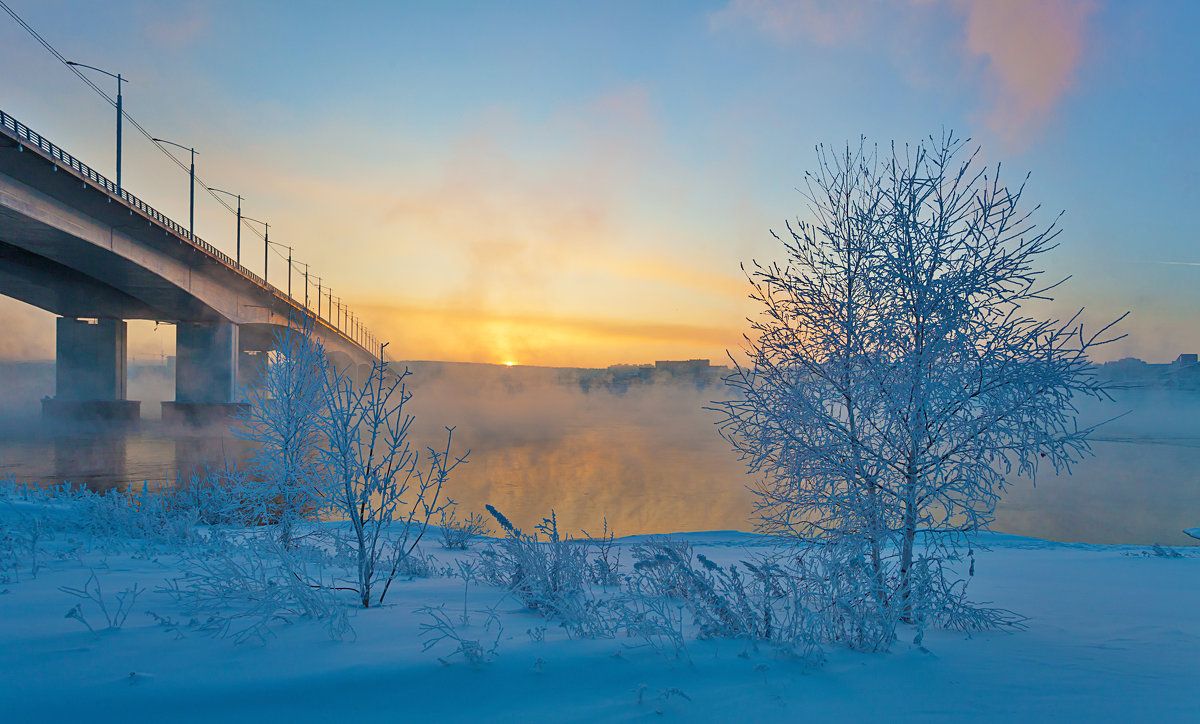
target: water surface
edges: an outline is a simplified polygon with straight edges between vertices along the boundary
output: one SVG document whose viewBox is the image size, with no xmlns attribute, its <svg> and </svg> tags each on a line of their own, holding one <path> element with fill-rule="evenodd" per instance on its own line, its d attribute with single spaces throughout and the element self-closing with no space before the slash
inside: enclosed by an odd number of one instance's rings
<svg viewBox="0 0 1200 724">
<path fill-rule="evenodd" d="M 464 514 L 494 504 L 519 526 L 529 527 L 553 509 L 566 528 L 597 533 L 605 522 L 619 535 L 696 530 L 752 530 L 753 480 L 714 429 L 715 414 L 702 408 L 722 390 L 682 385 L 650 385 L 615 394 L 604 390 L 585 392 L 549 377 L 500 372 L 483 379 L 465 375 L 429 374 L 414 381 L 412 408 L 419 418 L 412 431 L 421 444 L 443 445 L 446 425 L 455 425 L 455 449 L 471 451 L 468 464 L 460 467 L 449 487 Z M 1097 432 L 1093 457 L 1084 460 L 1067 476 L 1043 469 L 1035 485 L 1017 477 L 996 513 L 995 530 L 1056 540 L 1102 543 L 1196 543 L 1180 531 L 1200 524 L 1200 393 L 1140 390 L 1119 392 L 1116 404 L 1082 406 L 1085 423 L 1133 411 Z M 178 428 L 147 420 L 128 430 L 47 427 L 29 410 L 8 413 L 0 427 L 0 475 L 39 483 L 68 480 L 100 489 L 142 481 L 170 483 L 196 469 L 246 457 L 245 444 L 224 427 Z"/>
</svg>

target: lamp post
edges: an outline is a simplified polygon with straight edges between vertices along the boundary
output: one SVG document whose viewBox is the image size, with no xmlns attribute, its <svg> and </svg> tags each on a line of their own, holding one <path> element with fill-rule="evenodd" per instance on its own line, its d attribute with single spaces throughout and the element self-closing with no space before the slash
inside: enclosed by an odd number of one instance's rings
<svg viewBox="0 0 1200 724">
<path fill-rule="evenodd" d="M 272 245 L 280 248 L 284 248 L 288 250 L 287 262 L 288 270 L 287 293 L 289 300 L 291 297 L 291 287 L 292 265 L 292 255 L 294 251 L 292 247 L 278 242 L 271 242 L 264 240 L 268 245 Z"/>
<path fill-rule="evenodd" d="M 307 263 L 303 263 L 304 268 L 304 306 L 307 311 L 309 307 L 309 297 L 308 293 L 309 283 L 309 266 Z"/>
<path fill-rule="evenodd" d="M 245 220 L 264 225 L 264 270 L 263 279 L 269 286 L 269 280 L 267 275 L 268 271 L 268 255 L 270 242 L 269 241 L 269 224 L 266 222 L 248 217 L 241 217 Z"/>
<path fill-rule="evenodd" d="M 241 205 L 243 198 L 240 194 L 237 194 L 212 187 L 206 187 L 211 192 L 215 192 L 224 194 L 237 199 L 237 222 L 236 251 L 235 260 L 240 266 L 240 250 L 241 246 L 240 239 L 240 232 L 242 221 Z"/>
<path fill-rule="evenodd" d="M 122 95 L 122 82 L 129 82 L 119 74 L 113 74 L 107 71 L 88 65 L 71 61 L 66 61 L 68 66 L 75 66 L 96 71 L 116 79 L 118 83 L 118 90 L 116 98 L 116 111 L 117 115 L 116 134 L 116 185 L 119 192 L 122 187 L 122 120 L 123 116 Z"/>
<path fill-rule="evenodd" d="M 290 246 L 279 244 L 275 245 L 287 248 L 288 252 L 287 262 L 288 270 L 287 293 L 290 300 L 292 294 L 291 286 L 292 276 L 292 257 L 294 249 Z"/>
<path fill-rule="evenodd" d="M 194 240 L 194 210 L 195 188 L 195 165 L 194 160 L 197 153 L 194 148 L 185 146 L 174 142 L 159 138 L 151 138 L 156 143 L 163 143 L 174 146 L 191 153 L 190 177 L 189 200 L 189 240 Z"/>
</svg>

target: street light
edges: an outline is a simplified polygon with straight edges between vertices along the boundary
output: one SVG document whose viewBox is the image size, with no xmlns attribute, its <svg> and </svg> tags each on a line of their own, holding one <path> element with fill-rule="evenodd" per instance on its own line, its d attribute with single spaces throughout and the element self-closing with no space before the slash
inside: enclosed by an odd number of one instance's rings
<svg viewBox="0 0 1200 724">
<path fill-rule="evenodd" d="M 195 176 L 195 168 L 194 159 L 197 154 L 194 148 L 185 146 L 174 142 L 159 138 L 151 138 L 154 143 L 163 143 L 178 147 L 191 153 L 190 177 L 189 202 L 189 240 L 194 240 L 194 220 Z"/>
<path fill-rule="evenodd" d="M 248 217 L 241 217 L 245 220 L 264 225 L 264 270 L 263 279 L 269 286 L 269 282 L 267 274 L 268 267 L 269 235 L 269 223 Z"/>
<path fill-rule="evenodd" d="M 292 294 L 291 290 L 292 268 L 292 255 L 294 250 L 293 247 L 276 242 L 270 242 L 278 247 L 286 248 L 288 251 L 287 263 L 288 271 L 287 294 L 290 300 Z"/>
<path fill-rule="evenodd" d="M 115 75 L 104 70 L 88 65 L 71 61 L 66 61 L 67 65 L 90 69 L 115 78 L 118 83 L 118 90 L 116 100 L 117 123 L 116 128 L 116 185 L 119 192 L 122 187 L 122 119 L 123 115 L 122 98 L 122 82 L 129 82 L 119 74 Z"/>
<path fill-rule="evenodd" d="M 296 262 L 297 265 L 304 265 L 304 305 L 307 314 L 309 304 L 309 296 L 308 292 L 309 282 L 309 264 L 300 262 Z"/>
<path fill-rule="evenodd" d="M 224 194 L 237 199 L 237 220 L 236 253 L 235 260 L 240 266 L 240 231 L 242 223 L 241 204 L 243 198 L 240 194 L 236 194 L 212 187 L 206 187 L 211 192 L 215 192 Z"/>
</svg>

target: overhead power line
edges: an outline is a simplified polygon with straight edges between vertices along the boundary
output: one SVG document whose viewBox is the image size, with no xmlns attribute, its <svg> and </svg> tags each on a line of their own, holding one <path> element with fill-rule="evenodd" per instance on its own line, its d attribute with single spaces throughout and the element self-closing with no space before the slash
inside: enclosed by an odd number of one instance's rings
<svg viewBox="0 0 1200 724">
<path fill-rule="evenodd" d="M 116 100 L 84 74 L 10 7 L 5 0 L 0 0 L 0 7 L 39 44 L 65 67 L 111 106 L 117 107 Z M 162 144 L 122 107 L 121 116 L 126 120 L 161 152 L 182 170 L 189 173 L 196 183 L 200 183 L 210 197 L 231 214 L 237 215 L 236 209 L 210 187 L 211 185 L 204 181 L 201 176 L 191 171 L 190 167 L 179 159 Z M 243 225 L 254 235 L 266 242 L 266 234 L 253 226 L 246 225 L 243 220 Z M 290 259 L 289 275 L 293 270 L 299 271 L 299 262 Z M 374 336 L 364 329 L 368 338 L 374 343 Z M 286 260 L 282 252 L 275 250 L 275 254 Z M 275 242 L 268 242 L 268 248 L 272 245 L 282 246 Z M 349 333 L 343 329 L 344 334 Z"/>
</svg>

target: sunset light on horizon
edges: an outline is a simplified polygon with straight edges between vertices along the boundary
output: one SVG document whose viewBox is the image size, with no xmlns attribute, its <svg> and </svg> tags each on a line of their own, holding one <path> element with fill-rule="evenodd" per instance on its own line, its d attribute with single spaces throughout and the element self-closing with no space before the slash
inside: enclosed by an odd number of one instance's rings
<svg viewBox="0 0 1200 724">
<path fill-rule="evenodd" d="M 585 367 L 703 357 L 722 365 L 742 347 L 746 317 L 758 313 L 740 265 L 783 260 L 771 232 L 806 214 L 802 188 L 817 145 L 914 143 L 948 128 L 971 139 L 1011 186 L 1031 174 L 1026 193 L 1046 225 L 1062 210 L 1060 247 L 1045 258 L 1048 277 L 1073 276 L 1049 310 L 1062 317 L 1084 306 L 1090 326 L 1131 311 L 1124 340 L 1099 351 L 1100 360 L 1134 356 L 1157 362 L 1200 349 L 1200 265 L 1190 210 L 1199 206 L 1195 142 L 1200 104 L 1189 76 L 1200 63 L 1194 37 L 1200 6 L 1188 3 L 917 0 L 870 4 L 769 0 L 728 0 L 700 3 L 453 4 L 261 2 L 95 3 L 13 0 L 11 6 L 68 58 L 125 74 L 125 110 L 149 131 L 196 146 L 198 171 L 209 184 L 243 195 L 247 217 L 269 220 L 271 239 L 285 245 L 401 359 Z M 113 173 L 112 110 L 8 17 L 0 15 L 0 65 L 23 70 L 0 79 L 0 108 L 106 174 Z M 181 224 L 188 219 L 187 177 L 143 138 L 126 133 L 125 187 Z M 0 297 L 0 359 L 39 360 L 54 358 L 53 314 Z M 234 252 L 233 216 L 202 192 L 196 203 L 196 233 L 228 255 Z M 175 335 L 168 325 L 130 324 L 131 356 L 171 354 Z M 262 240 L 246 236 L 252 271 L 262 270 Z M 283 288 L 285 261 L 271 259 L 270 282 Z"/>
</svg>

